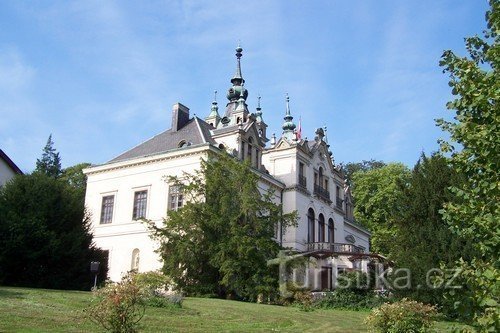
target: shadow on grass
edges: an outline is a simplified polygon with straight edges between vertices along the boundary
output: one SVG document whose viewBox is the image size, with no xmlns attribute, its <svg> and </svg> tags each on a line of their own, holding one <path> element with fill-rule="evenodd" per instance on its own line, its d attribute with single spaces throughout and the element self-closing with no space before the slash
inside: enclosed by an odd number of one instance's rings
<svg viewBox="0 0 500 333">
<path fill-rule="evenodd" d="M 6 298 L 17 299 L 21 299 L 25 298 L 25 293 L 21 292 L 8 290 L 2 289 L 0 289 L 0 298 Z"/>
</svg>

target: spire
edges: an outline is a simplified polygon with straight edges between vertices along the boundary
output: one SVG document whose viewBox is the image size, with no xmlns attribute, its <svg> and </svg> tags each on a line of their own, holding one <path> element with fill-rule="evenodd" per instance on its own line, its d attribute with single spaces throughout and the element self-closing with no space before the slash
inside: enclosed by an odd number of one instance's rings
<svg viewBox="0 0 500 333">
<path fill-rule="evenodd" d="M 258 123 L 263 122 L 262 115 L 262 110 L 260 104 L 261 97 L 262 96 L 258 95 L 258 104 L 256 110 L 256 120 Z"/>
<path fill-rule="evenodd" d="M 219 117 L 218 111 L 217 94 L 217 90 L 214 90 L 214 101 L 212 102 L 211 111 L 211 112 L 208 117 Z"/>
<path fill-rule="evenodd" d="M 231 80 L 231 83 L 233 83 L 233 85 L 242 85 L 245 81 L 242 76 L 241 70 L 241 66 L 240 59 L 242 57 L 242 53 L 243 49 L 241 47 L 239 42 L 238 45 L 236 49 L 237 65 L 236 73 L 235 74 Z"/>
<path fill-rule="evenodd" d="M 248 94 L 248 90 L 242 90 L 242 87 L 245 82 L 242 76 L 241 71 L 241 61 L 240 61 L 242 54 L 243 50 L 239 44 L 236 49 L 237 67 L 235 74 L 231 80 L 232 86 L 228 91 L 227 96 L 229 102 L 233 104 L 233 107 L 236 107 L 235 103 L 236 104 L 241 94 L 246 101 Z M 235 109 L 229 108 L 226 112 L 227 117 L 231 111 Z"/>
<path fill-rule="evenodd" d="M 289 97 L 287 92 L 286 97 L 286 113 L 284 119 L 285 121 L 282 126 L 283 132 L 283 137 L 288 138 L 286 139 L 292 140 L 296 139 L 295 137 L 294 130 L 296 126 L 293 122 L 293 116 L 291 116 L 289 104 Z"/>
</svg>

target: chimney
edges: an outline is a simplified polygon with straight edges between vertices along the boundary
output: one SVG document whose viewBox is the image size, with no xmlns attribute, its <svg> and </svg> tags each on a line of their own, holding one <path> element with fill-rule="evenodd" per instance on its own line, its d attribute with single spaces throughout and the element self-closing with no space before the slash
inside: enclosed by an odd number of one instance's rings
<svg viewBox="0 0 500 333">
<path fill-rule="evenodd" d="M 177 103 L 173 105 L 172 117 L 172 121 L 171 128 L 173 132 L 175 132 L 179 130 L 186 125 L 189 121 L 189 108 L 185 106 L 180 103 Z"/>
</svg>

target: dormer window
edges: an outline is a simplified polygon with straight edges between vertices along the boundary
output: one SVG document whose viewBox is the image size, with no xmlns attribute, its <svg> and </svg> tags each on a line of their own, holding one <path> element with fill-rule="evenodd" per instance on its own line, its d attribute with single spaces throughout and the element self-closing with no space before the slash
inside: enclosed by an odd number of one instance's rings
<svg viewBox="0 0 500 333">
<path fill-rule="evenodd" d="M 183 148 L 187 147 L 191 145 L 191 143 L 186 141 L 187 140 L 181 140 L 178 145 L 179 148 Z"/>
</svg>

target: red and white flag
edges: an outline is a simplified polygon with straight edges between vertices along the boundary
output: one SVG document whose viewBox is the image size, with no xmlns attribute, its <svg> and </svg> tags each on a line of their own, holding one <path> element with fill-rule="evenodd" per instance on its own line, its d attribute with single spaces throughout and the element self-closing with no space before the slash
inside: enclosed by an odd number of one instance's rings
<svg viewBox="0 0 500 333">
<path fill-rule="evenodd" d="M 299 140 L 301 140 L 302 134 L 301 117 L 299 117 L 299 121 L 298 126 L 296 133 L 297 142 Z"/>
</svg>

